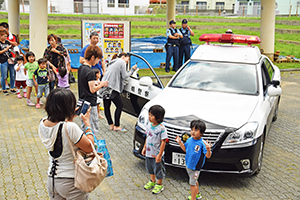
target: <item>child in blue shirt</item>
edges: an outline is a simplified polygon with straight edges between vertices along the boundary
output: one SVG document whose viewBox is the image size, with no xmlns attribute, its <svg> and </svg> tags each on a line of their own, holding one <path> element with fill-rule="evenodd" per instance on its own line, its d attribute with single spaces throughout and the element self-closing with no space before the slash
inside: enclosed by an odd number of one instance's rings
<svg viewBox="0 0 300 200">
<path fill-rule="evenodd" d="M 146 128 L 146 140 L 142 151 L 142 155 L 146 156 L 146 160 L 145 164 L 147 171 L 150 175 L 151 180 L 143 188 L 147 190 L 154 188 L 152 191 L 153 194 L 157 194 L 161 192 L 164 188 L 162 184 L 163 177 L 165 173 L 164 159 L 163 158 L 165 146 L 166 145 L 167 133 L 165 128 L 163 124 L 162 124 L 165 112 L 164 108 L 158 105 L 155 105 L 149 108 L 149 121 L 152 122 L 148 124 Z M 157 178 L 157 184 L 155 182 Z"/>
<path fill-rule="evenodd" d="M 188 197 L 189 200 L 201 199 L 201 193 L 199 193 L 199 186 L 198 181 L 197 181 L 200 174 L 201 169 L 203 166 L 205 162 L 205 157 L 210 158 L 212 153 L 211 152 L 211 148 L 212 144 L 207 142 L 203 141 L 202 137 L 206 129 L 206 126 L 204 122 L 200 120 L 194 120 L 190 123 L 191 133 L 191 137 L 183 144 L 179 136 L 176 136 L 176 141 L 180 146 L 183 151 L 186 152 L 185 160 L 186 164 L 186 169 L 189 176 L 189 182 L 191 190 L 191 196 Z"/>
</svg>

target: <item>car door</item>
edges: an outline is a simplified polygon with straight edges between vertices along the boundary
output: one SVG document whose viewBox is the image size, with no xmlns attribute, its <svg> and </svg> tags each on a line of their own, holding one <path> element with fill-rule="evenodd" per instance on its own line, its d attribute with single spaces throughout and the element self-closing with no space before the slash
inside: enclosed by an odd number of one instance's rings
<svg viewBox="0 0 300 200">
<path fill-rule="evenodd" d="M 274 69 L 272 65 L 268 59 L 266 58 L 264 58 L 261 63 L 261 65 L 262 79 L 264 96 L 263 101 L 263 107 L 266 119 L 267 119 L 266 126 L 266 132 L 268 133 L 272 120 L 273 116 L 273 109 L 276 99 L 276 97 L 269 96 L 268 93 L 268 87 L 272 84 L 272 80 L 274 76 Z"/>
<path fill-rule="evenodd" d="M 139 73 L 135 74 L 135 73 L 130 77 L 126 79 L 124 89 L 121 95 L 121 97 L 123 104 L 123 111 L 124 111 L 136 117 L 139 115 L 141 110 L 145 104 L 159 94 L 164 88 L 163 84 L 148 61 L 141 56 L 133 53 L 129 53 L 131 57 L 130 56 L 131 63 L 137 64 L 138 67 L 149 69 L 152 73 L 151 78 L 149 77 L 138 76 Z"/>
</svg>

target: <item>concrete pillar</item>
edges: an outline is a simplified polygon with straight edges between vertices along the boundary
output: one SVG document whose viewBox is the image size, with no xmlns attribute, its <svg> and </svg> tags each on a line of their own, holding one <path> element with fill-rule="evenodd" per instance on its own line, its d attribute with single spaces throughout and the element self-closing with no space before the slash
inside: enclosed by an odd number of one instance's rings
<svg viewBox="0 0 300 200">
<path fill-rule="evenodd" d="M 275 0 L 262 0 L 261 3 L 261 16 L 260 33 L 261 31 L 260 37 L 261 41 L 260 48 L 266 56 L 267 56 L 273 61 L 274 57 L 273 53 L 274 53 L 275 33 Z"/>
<path fill-rule="evenodd" d="M 20 11 L 19 9 L 20 5 L 20 1 L 18 0 L 9 0 L 8 3 L 8 20 L 9 28 L 10 32 L 18 36 L 20 35 Z"/>
<path fill-rule="evenodd" d="M 173 20 L 176 21 L 175 18 L 175 9 L 176 1 L 174 0 L 167 0 L 167 18 L 166 27 L 168 30 L 169 26 L 169 21 Z"/>
<path fill-rule="evenodd" d="M 34 51 L 36 58 L 36 60 L 42 57 L 45 49 L 47 46 L 47 30 L 48 10 L 48 0 L 30 0 L 30 5 L 29 26 L 29 35 L 30 51 Z"/>
</svg>

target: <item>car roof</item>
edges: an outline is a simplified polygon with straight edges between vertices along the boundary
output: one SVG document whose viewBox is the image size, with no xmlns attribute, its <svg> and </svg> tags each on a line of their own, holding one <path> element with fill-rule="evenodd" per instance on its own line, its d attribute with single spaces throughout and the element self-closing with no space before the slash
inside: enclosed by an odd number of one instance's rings
<svg viewBox="0 0 300 200">
<path fill-rule="evenodd" d="M 257 64 L 262 56 L 257 46 L 236 45 L 226 44 L 222 45 L 218 44 L 203 44 L 205 45 L 200 45 L 193 54 L 191 58 L 191 60 L 201 60 L 212 61 L 231 62 L 242 63 L 253 64 Z"/>
</svg>

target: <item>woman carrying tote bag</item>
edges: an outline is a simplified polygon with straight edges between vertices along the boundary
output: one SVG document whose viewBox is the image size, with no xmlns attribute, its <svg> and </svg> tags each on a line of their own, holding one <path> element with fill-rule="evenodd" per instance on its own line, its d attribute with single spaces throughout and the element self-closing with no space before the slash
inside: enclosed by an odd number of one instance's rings
<svg viewBox="0 0 300 200">
<path fill-rule="evenodd" d="M 73 162 L 74 158 L 70 144 L 66 134 L 67 133 L 72 144 L 72 148 L 76 151 L 81 150 L 87 153 L 93 152 L 93 148 L 90 142 L 95 143 L 91 131 L 89 119 L 90 115 L 89 110 L 85 115 L 81 115 L 81 118 L 87 127 L 85 132 L 82 131 L 78 125 L 73 122 L 75 116 L 75 110 L 77 102 L 75 96 L 70 90 L 60 89 L 54 89 L 49 95 L 45 106 L 45 110 L 48 116 L 41 120 L 38 129 L 40 138 L 49 152 L 49 162 L 47 187 L 50 199 L 61 199 L 84 200 L 88 200 L 90 194 L 76 188 L 74 185 L 75 171 L 75 166 Z"/>
</svg>

